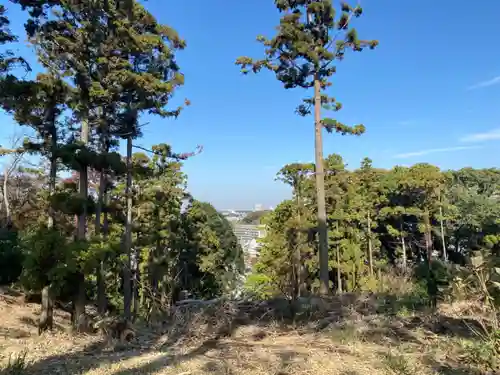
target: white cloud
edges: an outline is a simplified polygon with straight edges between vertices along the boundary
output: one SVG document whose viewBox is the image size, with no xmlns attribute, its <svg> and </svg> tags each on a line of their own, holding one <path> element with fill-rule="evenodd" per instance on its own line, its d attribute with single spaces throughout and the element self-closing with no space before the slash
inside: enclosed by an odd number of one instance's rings
<svg viewBox="0 0 500 375">
<path fill-rule="evenodd" d="M 461 142 L 481 142 L 495 140 L 500 140 L 500 128 L 497 128 L 486 132 L 470 134 L 460 139 Z"/>
<path fill-rule="evenodd" d="M 455 147 L 441 148 L 431 149 L 427 149 L 413 152 L 405 153 L 394 155 L 394 158 L 408 158 L 427 155 L 435 153 L 442 153 L 458 151 L 463 150 L 474 149 L 481 148 L 477 146 L 457 146 Z"/>
<path fill-rule="evenodd" d="M 500 76 L 497 76 L 489 80 L 480 82 L 473 85 L 468 88 L 468 90 L 472 90 L 480 88 L 483 88 L 491 86 L 500 84 Z"/>
</svg>

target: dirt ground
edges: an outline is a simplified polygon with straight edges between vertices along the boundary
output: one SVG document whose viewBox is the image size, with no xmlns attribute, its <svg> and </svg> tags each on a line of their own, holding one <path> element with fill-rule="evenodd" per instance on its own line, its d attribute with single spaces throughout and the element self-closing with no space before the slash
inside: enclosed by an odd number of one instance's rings
<svg viewBox="0 0 500 375">
<path fill-rule="evenodd" d="M 258 375 L 262 374 L 283 375 L 372 375 L 478 374 L 482 373 L 461 365 L 460 342 L 468 339 L 471 330 L 465 318 L 456 319 L 460 306 L 445 306 L 431 316 L 427 312 L 398 314 L 389 316 L 375 313 L 360 313 L 354 308 L 343 314 L 330 310 L 328 317 L 312 324 L 292 325 L 277 321 L 258 321 L 232 325 L 231 332 L 221 334 L 208 327 L 210 320 L 183 320 L 181 330 L 177 329 L 180 323 L 173 321 L 167 329 L 137 327 L 137 338 L 131 343 L 106 345 L 98 335 L 86 335 L 74 336 L 69 333 L 69 314 L 56 310 L 55 316 L 56 328 L 52 333 L 37 334 L 36 319 L 40 305 L 24 303 L 22 295 L 0 294 L 0 375 L 27 374 L 106 374 L 115 375 L 138 374 L 190 375 L 213 374 Z M 24 358 L 23 371 L 3 370 L 10 359 L 11 363 L 20 358 Z"/>
</svg>

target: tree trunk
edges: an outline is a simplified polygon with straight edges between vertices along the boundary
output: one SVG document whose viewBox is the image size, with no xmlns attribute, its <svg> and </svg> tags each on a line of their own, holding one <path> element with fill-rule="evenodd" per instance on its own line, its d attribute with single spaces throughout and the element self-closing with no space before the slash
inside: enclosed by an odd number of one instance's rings
<svg viewBox="0 0 500 375">
<path fill-rule="evenodd" d="M 300 297 L 300 293 L 301 279 L 300 275 L 301 271 L 301 248 L 300 250 L 301 242 L 301 219 L 300 194 L 298 191 L 299 187 L 296 188 L 297 192 L 296 194 L 297 204 L 297 224 L 298 222 L 297 239 L 295 245 L 293 257 L 294 286 L 294 292 L 293 299 L 296 300 Z"/>
<path fill-rule="evenodd" d="M 314 89 L 314 109 L 315 131 L 315 178 L 316 184 L 317 206 L 318 231 L 319 249 L 320 286 L 320 295 L 329 295 L 329 269 L 328 262 L 329 258 L 328 253 L 328 238 L 326 216 L 325 187 L 324 182 L 324 167 L 323 154 L 322 133 L 321 110 L 321 93 L 320 80 L 315 76 Z"/>
<path fill-rule="evenodd" d="M 125 193 L 127 201 L 126 205 L 127 207 L 127 211 L 125 229 L 125 250 L 126 260 L 123 268 L 124 286 L 124 311 L 125 319 L 130 320 L 131 316 L 131 304 L 132 300 L 131 281 L 131 258 L 132 236 L 132 158 L 132 137 L 128 135 L 127 142 L 127 153 L 126 158 L 127 168 L 126 191 Z"/>
<path fill-rule="evenodd" d="M 440 218 L 441 236 L 443 252 L 443 260 L 446 261 L 447 261 L 447 249 L 446 244 L 444 231 L 443 214 L 442 207 L 439 208 L 440 212 Z"/>
<path fill-rule="evenodd" d="M 41 312 L 38 325 L 38 334 L 40 334 L 48 329 L 53 330 L 53 315 L 54 297 L 50 285 L 46 285 L 42 290 L 41 295 Z"/>
<path fill-rule="evenodd" d="M 75 294 L 73 298 L 73 309 L 72 319 L 73 331 L 78 333 L 85 332 L 87 328 L 85 324 L 85 311 L 86 299 L 85 278 L 84 274 L 79 271 L 76 275 L 76 290 Z"/>
<path fill-rule="evenodd" d="M 73 304 L 74 309 L 73 320 L 73 329 L 77 332 L 81 332 L 88 328 L 84 326 L 85 308 L 86 300 L 85 281 L 85 277 L 83 273 L 79 271 L 76 278 L 77 282 L 77 291 L 74 297 Z M 86 240 L 87 201 L 88 197 L 88 172 L 87 165 L 81 165 L 79 173 L 79 189 L 80 197 L 83 202 L 83 206 L 81 214 L 77 218 L 77 240 L 82 241 Z M 86 118 L 82 120 L 81 127 L 81 141 L 84 145 L 86 147 L 88 143 L 90 130 L 89 127 L 88 119 Z"/>
<path fill-rule="evenodd" d="M 49 230 L 53 229 L 55 224 L 55 211 L 53 208 L 51 199 L 55 191 L 57 174 L 57 160 L 55 153 L 57 146 L 57 137 L 55 124 L 52 122 L 51 133 L 51 138 L 50 140 L 51 144 L 50 161 L 49 182 L 48 186 L 49 192 L 49 198 L 48 217 L 47 226 Z M 39 334 L 45 330 L 48 329 L 52 330 L 53 326 L 53 314 L 54 298 L 51 286 L 47 285 L 42 289 L 41 298 L 42 296 L 41 305 L 41 314 L 39 320 Z M 50 116 L 53 111 L 45 115 Z"/>
<path fill-rule="evenodd" d="M 97 291 L 98 313 L 104 315 L 106 311 L 107 306 L 106 298 L 105 275 L 105 268 L 104 259 L 101 259 L 97 268 Z M 96 205 L 95 220 L 95 234 L 99 237 L 101 233 L 101 220 L 102 212 L 104 204 L 104 198 L 106 187 L 105 177 L 105 173 L 102 169 L 100 172 L 99 185 L 98 200 Z"/>
<path fill-rule="evenodd" d="M 424 214 L 425 239 L 425 242 L 427 257 L 429 265 L 431 264 L 432 258 L 432 243 L 431 230 L 430 219 L 430 215 L 428 210 L 426 210 Z"/>
<path fill-rule="evenodd" d="M 55 124 L 53 124 L 53 130 L 51 136 L 51 152 L 50 161 L 49 184 L 49 205 L 48 209 L 49 213 L 48 218 L 48 222 L 47 224 L 48 228 L 53 228 L 55 221 L 55 211 L 52 206 L 52 202 L 51 199 L 55 191 L 57 174 L 57 159 L 55 155 L 55 151 L 57 147 L 57 138 Z"/>
<path fill-rule="evenodd" d="M 4 171 L 3 192 L 3 198 L 5 205 L 6 214 L 7 224 L 11 223 L 11 217 L 10 206 L 8 196 L 8 180 L 10 172 L 8 166 L 6 166 Z"/>
<path fill-rule="evenodd" d="M 367 219 L 368 235 L 368 248 L 369 264 L 369 268 L 370 276 L 373 276 L 373 251 L 372 247 L 371 228 L 371 218 L 369 214 L 368 215 Z"/>
<path fill-rule="evenodd" d="M 140 303 L 139 298 L 140 298 L 139 291 L 139 282 L 140 278 L 139 267 L 139 262 L 137 258 L 137 266 L 135 269 L 134 273 L 132 289 L 133 303 L 133 322 L 137 319 L 139 312 L 140 307 Z"/>
<path fill-rule="evenodd" d="M 402 222 L 400 227 L 401 239 L 402 249 L 403 255 L 402 253 L 403 259 L 403 270 L 406 270 L 407 264 L 407 255 L 405 241 L 403 229 L 403 225 Z"/>
</svg>

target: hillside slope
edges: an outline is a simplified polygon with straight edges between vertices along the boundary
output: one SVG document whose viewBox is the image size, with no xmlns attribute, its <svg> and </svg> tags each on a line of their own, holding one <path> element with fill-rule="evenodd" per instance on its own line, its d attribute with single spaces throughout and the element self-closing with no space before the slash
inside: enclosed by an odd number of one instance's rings
<svg viewBox="0 0 500 375">
<path fill-rule="evenodd" d="M 415 314 L 380 315 L 367 308 L 368 300 L 345 302 L 327 313 L 323 319 L 303 324 L 289 325 L 263 318 L 243 321 L 235 318 L 227 304 L 211 311 L 179 311 L 168 324 L 154 328 L 138 327 L 138 339 L 132 343 L 105 347 L 99 336 L 72 336 L 68 333 L 69 315 L 60 311 L 55 313 L 56 331 L 38 337 L 35 321 L 40 306 L 24 303 L 22 295 L 9 295 L 4 292 L 0 297 L 0 368 L 16 358 L 25 355 L 24 371 L 18 372 L 0 371 L 0 375 L 15 374 L 108 374 L 112 375 L 143 374 L 185 375 L 218 374 L 258 375 L 269 374 L 360 375 L 413 374 L 474 374 L 475 372 L 459 365 L 459 342 L 469 334 L 462 322 L 451 316 L 457 312 L 450 307 L 431 317 Z"/>
</svg>

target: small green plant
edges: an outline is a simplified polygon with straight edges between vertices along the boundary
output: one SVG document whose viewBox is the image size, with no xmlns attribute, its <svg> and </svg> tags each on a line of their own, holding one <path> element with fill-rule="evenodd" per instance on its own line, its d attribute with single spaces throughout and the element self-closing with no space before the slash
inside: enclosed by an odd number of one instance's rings
<svg viewBox="0 0 500 375">
<path fill-rule="evenodd" d="M 477 341 L 467 341 L 463 343 L 463 361 L 471 365 L 473 365 L 483 370 L 492 371 L 495 373 L 500 370 L 500 331 L 497 331 L 488 335 L 484 335 Z"/>
<path fill-rule="evenodd" d="M 399 354 L 394 354 L 390 352 L 385 355 L 384 362 L 387 369 L 398 375 L 415 375 L 415 368 L 410 363 L 403 355 Z"/>
<path fill-rule="evenodd" d="M 486 322 L 479 320 L 483 332 L 470 328 L 478 340 L 464 342 L 463 347 L 464 356 L 463 361 L 476 366 L 482 370 L 492 371 L 496 374 L 500 369 L 500 323 L 499 318 L 498 301 L 492 296 L 500 289 L 500 284 L 492 279 L 496 274 L 500 274 L 500 269 L 493 267 L 493 258 L 483 256 L 482 252 L 476 251 L 471 254 L 469 267 L 471 273 L 476 296 L 481 301 L 484 311 L 488 313 L 489 317 Z"/>
<path fill-rule="evenodd" d="M 346 325 L 342 327 L 331 331 L 331 339 L 336 342 L 338 342 L 343 345 L 360 340 L 360 334 L 357 328 L 353 325 Z"/>
<path fill-rule="evenodd" d="M 252 273 L 246 278 L 244 286 L 244 291 L 247 296 L 259 300 L 266 300 L 272 297 L 275 293 L 274 289 L 273 291 L 272 280 L 267 275 L 260 273 Z"/>
<path fill-rule="evenodd" d="M 10 355 L 7 365 L 1 370 L 1 373 L 7 375 L 19 375 L 24 374 L 26 370 L 27 364 L 26 357 L 27 353 L 26 349 L 16 355 Z"/>
</svg>

